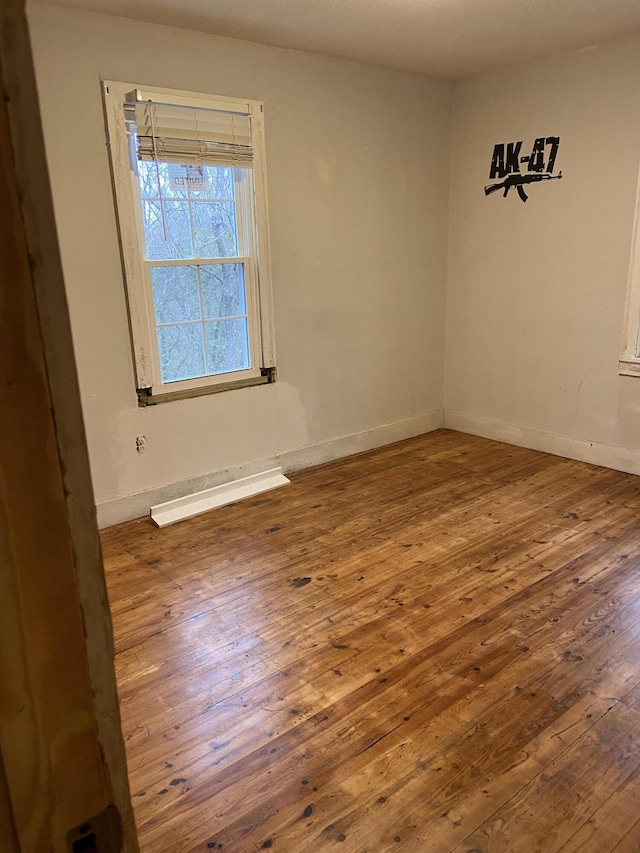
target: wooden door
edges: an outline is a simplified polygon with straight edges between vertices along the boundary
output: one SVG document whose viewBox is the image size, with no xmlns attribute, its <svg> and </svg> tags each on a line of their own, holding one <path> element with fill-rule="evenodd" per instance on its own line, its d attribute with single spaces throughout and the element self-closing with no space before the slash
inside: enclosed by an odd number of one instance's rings
<svg viewBox="0 0 640 853">
<path fill-rule="evenodd" d="M 58 250 L 23 0 L 3 0 L 0 16 L 0 692 L 0 850 L 25 853 L 137 851 L 114 678 L 112 638 L 67 309 Z"/>
</svg>

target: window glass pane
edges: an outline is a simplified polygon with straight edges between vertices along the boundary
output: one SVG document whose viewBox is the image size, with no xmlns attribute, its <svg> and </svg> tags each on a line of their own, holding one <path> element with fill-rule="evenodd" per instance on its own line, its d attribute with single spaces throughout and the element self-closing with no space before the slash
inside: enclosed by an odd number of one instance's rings
<svg viewBox="0 0 640 853">
<path fill-rule="evenodd" d="M 196 266 L 177 266 L 175 267 L 151 267 L 151 274 L 156 322 L 160 324 L 201 319 L 201 309 L 197 270 Z"/>
<path fill-rule="evenodd" d="M 235 196 L 234 189 L 234 169 L 231 167 L 213 166 L 205 166 L 208 186 L 206 193 L 192 192 L 193 197 L 203 197 L 205 196 L 222 200 L 226 199 L 233 200 Z"/>
<path fill-rule="evenodd" d="M 234 171 L 233 167 L 211 166 L 196 164 L 182 164 L 141 160 L 137 162 L 139 190 L 142 197 L 156 199 L 160 197 L 182 199 L 188 198 L 226 200 L 232 201 L 235 197 L 234 186 Z"/>
<path fill-rule="evenodd" d="M 157 330 L 162 382 L 168 382 L 199 377 L 206 375 L 205 365 L 202 324 L 196 324 L 160 326 Z"/>
<path fill-rule="evenodd" d="M 143 219 L 146 249 L 146 255 L 149 260 L 172 259 L 180 259 L 193 257 L 189 208 L 189 203 L 185 201 L 162 201 L 164 212 L 164 224 L 159 201 L 143 201 Z"/>
<path fill-rule="evenodd" d="M 168 199 L 186 199 L 194 195 L 207 197 L 213 195 L 210 191 L 210 179 L 207 167 L 199 164 L 185 164 L 150 161 L 138 161 L 138 178 L 140 193 L 143 198 L 148 197 L 156 199 L 160 197 Z"/>
<path fill-rule="evenodd" d="M 194 246 L 196 256 L 205 258 L 224 257 L 232 257 L 238 255 L 236 234 L 235 207 L 233 203 L 227 202 L 193 202 L 192 207 L 194 234 Z"/>
<path fill-rule="evenodd" d="M 245 318 L 238 319 L 210 321 L 205 323 L 205 328 L 208 368 L 210 373 L 219 373 L 250 368 L 249 357 L 247 322 Z"/>
<path fill-rule="evenodd" d="M 200 267 L 204 315 L 206 319 L 243 315 L 247 313 L 246 307 L 244 277 L 244 264 L 232 264 L 217 264 Z"/>
<path fill-rule="evenodd" d="M 145 161 L 137 161 L 139 189 L 142 197 L 150 197 L 155 198 L 159 196 L 159 190 L 158 175 L 155 162 Z"/>
</svg>

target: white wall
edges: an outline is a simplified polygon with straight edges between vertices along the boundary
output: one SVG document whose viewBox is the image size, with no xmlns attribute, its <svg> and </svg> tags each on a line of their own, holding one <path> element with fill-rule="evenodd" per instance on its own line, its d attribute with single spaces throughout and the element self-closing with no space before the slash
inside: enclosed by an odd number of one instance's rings
<svg viewBox="0 0 640 853">
<path fill-rule="evenodd" d="M 512 68 L 458 84 L 455 93 L 452 168 L 445 407 L 447 425 L 640 473 L 640 378 L 618 377 L 617 362 L 620 349 L 640 150 L 640 38 L 631 38 L 540 62 Z M 524 140 L 523 155 L 535 136 L 559 135 L 561 139 L 556 170 L 563 171 L 563 179 L 531 187 L 526 205 L 512 192 L 506 200 L 500 193 L 485 197 L 483 187 L 487 182 L 494 143 Z"/>
<path fill-rule="evenodd" d="M 251 43 L 34 3 L 30 15 L 42 109 L 99 514 L 105 524 L 144 513 L 149 503 L 253 471 L 264 460 L 280 459 L 291 469 L 434 428 L 444 420 L 448 426 L 640 473 L 640 379 L 617 374 L 640 148 L 640 39 L 636 37 L 463 81 L 453 88 L 453 139 L 450 133 L 451 85 L 418 76 Z M 278 372 L 277 384 L 141 409 L 137 407 L 98 83 L 103 78 L 260 99 L 265 102 Z M 529 188 L 530 201 L 484 195 L 494 143 L 524 140 L 523 152 L 540 135 L 561 137 L 557 166 L 564 178 Z M 135 436 L 147 436 L 147 453 L 135 453 Z"/>
<path fill-rule="evenodd" d="M 303 448 L 288 464 L 305 464 L 425 430 L 442 422 L 445 287 L 450 137 L 450 85 L 423 77 L 209 35 L 34 3 L 29 10 L 42 112 L 96 496 L 105 523 L 142 514 L 151 500 L 205 484 L 206 475 Z M 141 409 L 137 407 L 99 87 L 100 78 L 264 100 L 265 112 L 278 376 L 278 383 Z M 135 436 L 146 435 L 147 453 L 136 455 Z"/>
</svg>

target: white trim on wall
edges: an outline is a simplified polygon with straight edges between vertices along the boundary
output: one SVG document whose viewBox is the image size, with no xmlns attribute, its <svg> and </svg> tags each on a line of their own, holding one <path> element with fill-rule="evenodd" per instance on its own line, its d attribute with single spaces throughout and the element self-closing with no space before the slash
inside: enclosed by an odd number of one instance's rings
<svg viewBox="0 0 640 853">
<path fill-rule="evenodd" d="M 640 474 L 640 451 L 578 439 L 508 423 L 446 410 L 443 424 L 446 428 L 487 438 L 502 442 L 596 465 L 634 474 Z"/>
<path fill-rule="evenodd" d="M 637 189 L 631 252 L 625 308 L 622 348 L 618 368 L 621 375 L 640 376 L 640 211 L 640 172 L 639 172 Z"/>
<path fill-rule="evenodd" d="M 98 525 L 102 529 L 126 521 L 147 516 L 152 505 L 182 497 L 261 472 L 268 468 L 280 466 L 285 473 L 311 467 L 443 428 L 445 419 L 443 409 L 438 409 L 421 416 L 381 426 L 373 429 L 285 452 L 270 458 L 258 460 L 245 464 L 155 488 L 131 495 L 123 496 L 96 504 Z"/>
</svg>

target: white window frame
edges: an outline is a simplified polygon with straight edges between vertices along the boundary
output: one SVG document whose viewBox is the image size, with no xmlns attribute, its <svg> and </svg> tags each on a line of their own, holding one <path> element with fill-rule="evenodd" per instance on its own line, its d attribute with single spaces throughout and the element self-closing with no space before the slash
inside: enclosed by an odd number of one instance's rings
<svg viewBox="0 0 640 853">
<path fill-rule="evenodd" d="M 634 223 L 628 281 L 624 320 L 624 329 L 621 353 L 618 366 L 619 373 L 623 375 L 640 376 L 640 174 L 639 176 L 634 219 Z"/>
<path fill-rule="evenodd" d="M 143 87 L 125 82 L 102 81 L 102 88 L 122 259 L 128 302 L 131 336 L 139 401 L 142 405 L 249 385 L 264 384 L 275 380 L 275 356 L 266 182 L 263 105 L 260 101 L 229 98 L 171 89 Z M 239 257 L 210 259 L 192 258 L 175 261 L 146 261 L 144 249 L 144 235 L 135 157 L 130 147 L 125 124 L 124 105 L 136 91 L 138 99 L 198 108 L 242 112 L 250 115 L 253 152 L 252 180 L 244 178 L 249 173 L 242 168 L 234 169 Z M 249 369 L 162 383 L 151 282 L 150 266 L 233 263 L 243 262 L 245 281 L 251 363 Z M 253 210 L 256 216 L 244 215 Z"/>
</svg>

